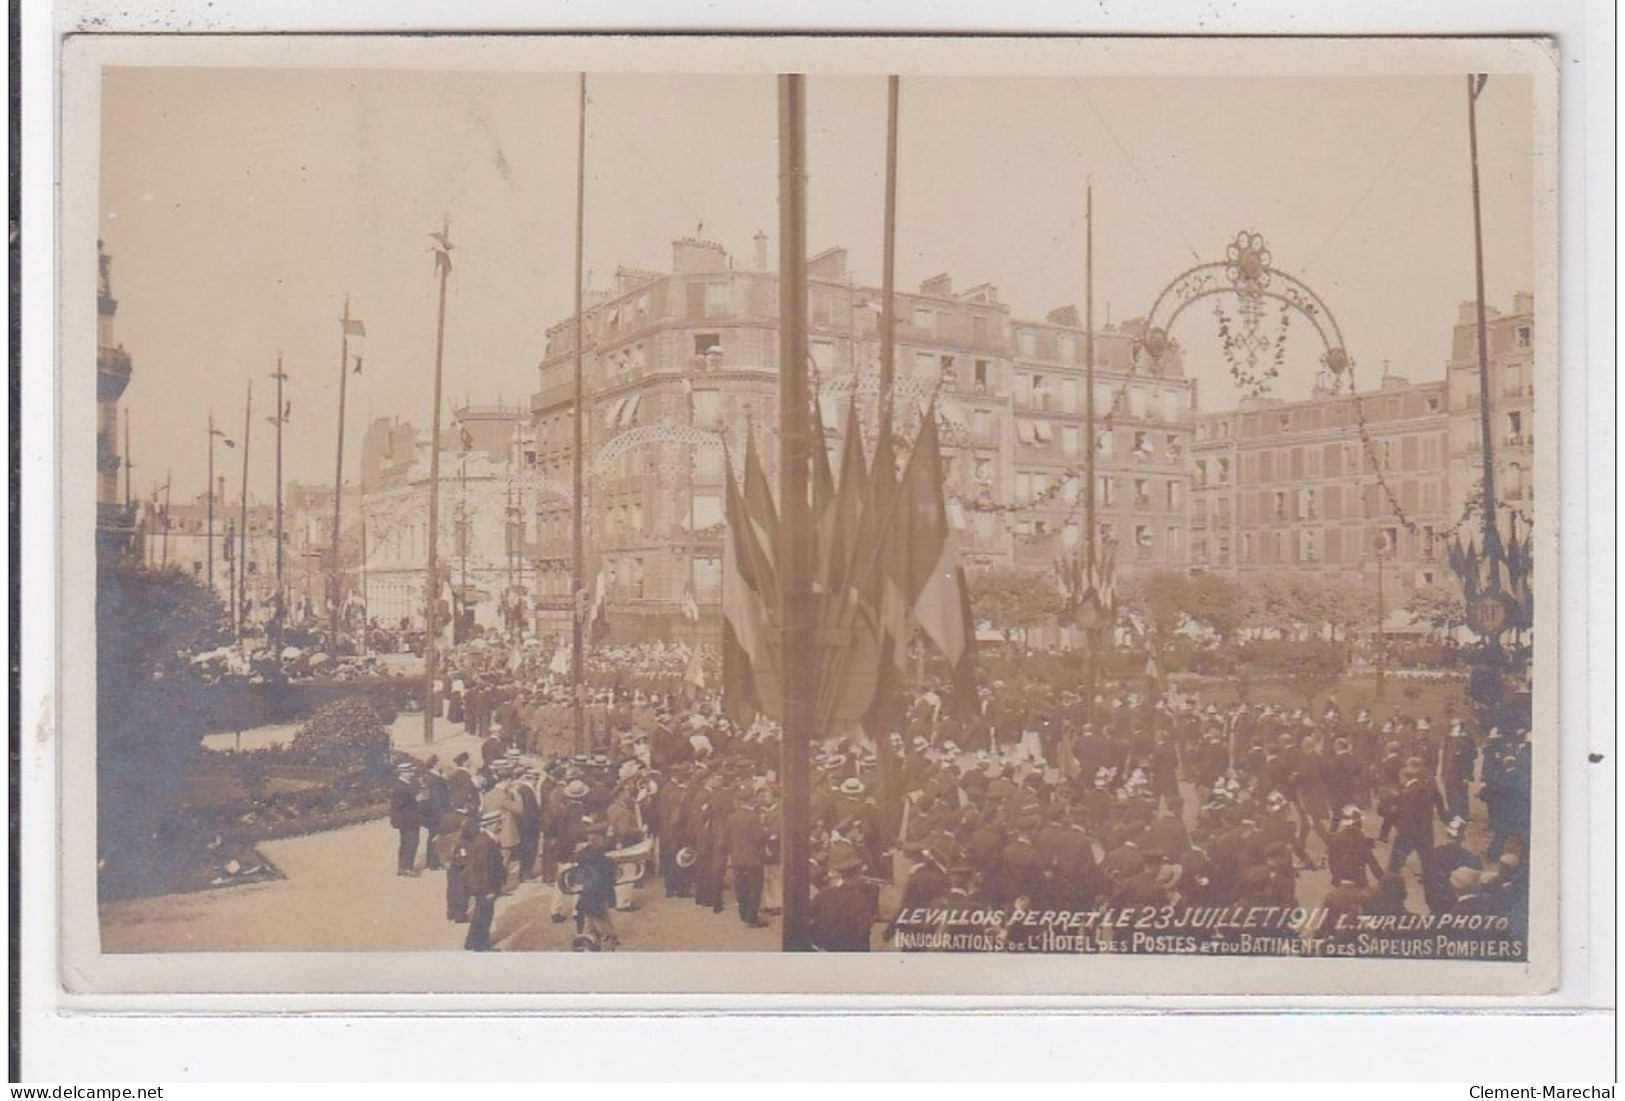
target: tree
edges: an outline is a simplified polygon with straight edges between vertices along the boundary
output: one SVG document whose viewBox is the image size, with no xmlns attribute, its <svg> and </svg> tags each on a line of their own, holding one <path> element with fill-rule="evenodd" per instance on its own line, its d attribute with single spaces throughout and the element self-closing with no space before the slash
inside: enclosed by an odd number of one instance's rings
<svg viewBox="0 0 1625 1101">
<path fill-rule="evenodd" d="M 1312 712 L 1315 697 L 1334 686 L 1346 671 L 1348 660 L 1346 649 L 1333 642 L 1313 640 L 1296 644 L 1284 651 L 1281 668 L 1287 682 L 1293 689 L 1304 697 L 1306 708 Z"/>
<path fill-rule="evenodd" d="M 1408 613 L 1417 620 L 1428 624 L 1434 631 L 1448 634 L 1465 623 L 1465 602 L 1462 587 L 1455 583 L 1437 581 L 1431 584 L 1420 586 L 1411 592 L 1406 605 Z"/>
<path fill-rule="evenodd" d="M 1063 597 L 1049 571 L 1008 566 L 995 566 L 968 572 L 973 617 L 978 622 L 986 622 L 1001 634 L 1007 643 L 1032 628 L 1054 622 L 1064 609 Z"/>
<path fill-rule="evenodd" d="M 1191 603 L 1191 578 L 1186 574 L 1171 570 L 1156 570 L 1123 577 L 1117 587 L 1118 607 L 1139 622 L 1153 645 L 1159 648 L 1166 645 L 1185 620 Z"/>
<path fill-rule="evenodd" d="M 163 841 L 187 766 L 199 752 L 214 702 L 189 660 L 191 655 L 211 649 L 224 641 L 222 604 L 198 580 L 178 569 L 150 570 L 125 563 L 103 562 L 97 573 L 97 716 L 98 836 L 104 844 L 117 838 L 112 873 L 134 879 L 160 874 Z"/>
<path fill-rule="evenodd" d="M 1233 578 L 1216 572 L 1193 575 L 1186 583 L 1188 598 L 1187 613 L 1191 619 L 1212 631 L 1222 643 L 1229 643 L 1241 629 L 1245 621 L 1247 596 L 1245 586 Z"/>
</svg>

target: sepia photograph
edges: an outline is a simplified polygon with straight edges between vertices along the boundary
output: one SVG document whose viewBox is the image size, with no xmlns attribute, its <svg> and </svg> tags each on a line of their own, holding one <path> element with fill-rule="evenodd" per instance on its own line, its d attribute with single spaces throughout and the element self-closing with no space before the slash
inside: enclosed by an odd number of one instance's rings
<svg viewBox="0 0 1625 1101">
<path fill-rule="evenodd" d="M 86 36 L 66 45 L 69 184 L 62 195 L 63 917 L 72 986 L 87 991 L 394 989 L 438 975 L 467 990 L 1538 994 L 1558 983 L 1556 74 L 1539 40 L 799 42 L 739 40 L 117 40 Z"/>
</svg>

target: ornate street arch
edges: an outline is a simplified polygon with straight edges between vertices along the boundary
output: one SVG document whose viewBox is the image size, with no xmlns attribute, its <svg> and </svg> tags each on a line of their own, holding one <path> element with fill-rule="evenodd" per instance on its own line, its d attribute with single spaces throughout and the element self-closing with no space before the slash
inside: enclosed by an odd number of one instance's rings
<svg viewBox="0 0 1625 1101">
<path fill-rule="evenodd" d="M 1253 230 L 1243 230 L 1228 244 L 1225 259 L 1196 265 L 1179 274 L 1162 289 L 1147 316 L 1144 334 L 1133 345 L 1136 367 L 1160 374 L 1162 360 L 1172 346 L 1172 328 L 1189 306 L 1202 299 L 1229 299 L 1239 304 L 1239 316 L 1232 318 L 1216 303 L 1220 334 L 1233 377 L 1246 396 L 1262 396 L 1278 373 L 1287 324 L 1292 316 L 1302 316 L 1314 329 L 1323 344 L 1321 363 L 1339 383 L 1352 366 L 1338 323 L 1326 302 L 1305 281 L 1275 266 L 1265 238 Z M 1268 336 L 1264 322 L 1267 300 L 1279 304 L 1278 333 Z"/>
</svg>

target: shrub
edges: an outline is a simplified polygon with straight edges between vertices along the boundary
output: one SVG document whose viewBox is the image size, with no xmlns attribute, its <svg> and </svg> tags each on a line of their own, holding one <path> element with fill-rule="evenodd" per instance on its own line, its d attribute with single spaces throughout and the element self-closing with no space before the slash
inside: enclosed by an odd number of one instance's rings
<svg viewBox="0 0 1625 1101">
<path fill-rule="evenodd" d="M 344 772 L 386 776 L 390 769 L 390 734 L 383 717 L 369 699 L 358 696 L 324 705 L 301 727 L 289 745 L 290 757 L 297 762 Z"/>
</svg>

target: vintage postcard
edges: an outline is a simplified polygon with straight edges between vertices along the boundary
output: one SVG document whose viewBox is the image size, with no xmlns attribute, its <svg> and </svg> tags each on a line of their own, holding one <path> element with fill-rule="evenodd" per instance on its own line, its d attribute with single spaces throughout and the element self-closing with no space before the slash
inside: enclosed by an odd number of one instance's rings
<svg viewBox="0 0 1625 1101">
<path fill-rule="evenodd" d="M 64 47 L 60 303 L 62 983 L 68 994 L 489 992 L 538 995 L 1535 995 L 1557 987 L 1559 921 L 1557 75 L 1548 45 L 1534 40 L 637 39 L 83 36 Z"/>
</svg>

